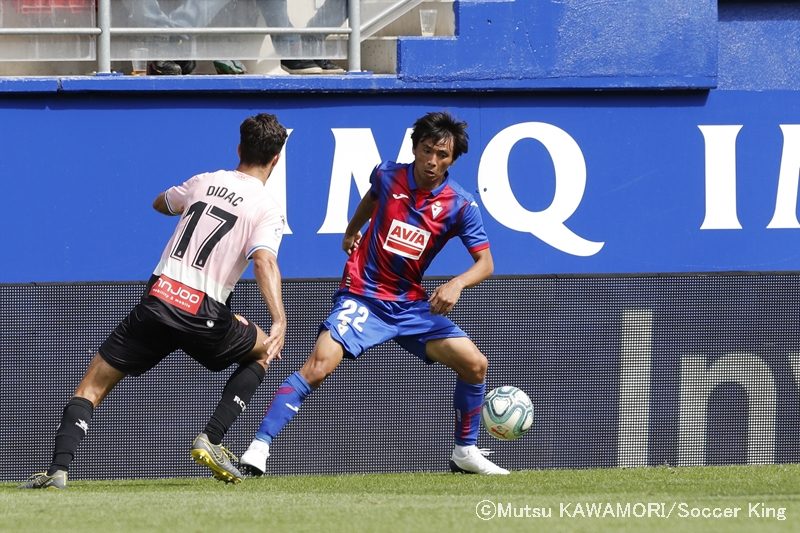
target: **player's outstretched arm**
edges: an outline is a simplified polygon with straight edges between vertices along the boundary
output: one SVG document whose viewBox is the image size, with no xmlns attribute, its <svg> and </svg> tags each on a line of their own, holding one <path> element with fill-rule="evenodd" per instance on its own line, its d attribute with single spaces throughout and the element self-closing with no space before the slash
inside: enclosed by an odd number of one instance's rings
<svg viewBox="0 0 800 533">
<path fill-rule="evenodd" d="M 463 289 L 474 286 L 486 279 L 493 273 L 493 260 L 489 247 L 472 254 L 474 263 L 468 270 L 445 283 L 434 290 L 429 299 L 431 307 L 431 311 L 436 314 L 446 314 L 453 308 L 459 299 Z"/>
<path fill-rule="evenodd" d="M 282 279 L 276 257 L 269 251 L 262 249 L 253 253 L 253 268 L 257 284 L 271 316 L 272 320 L 272 325 L 268 336 L 264 343 L 267 349 L 268 357 L 267 362 L 280 358 L 280 354 L 284 345 L 287 321 L 282 299 Z"/>
<path fill-rule="evenodd" d="M 371 193 L 368 192 L 361 200 L 345 231 L 342 243 L 343 250 L 349 255 L 357 248 L 360 243 L 362 235 L 360 230 L 371 217 L 377 203 L 377 198 L 372 197 Z"/>
</svg>

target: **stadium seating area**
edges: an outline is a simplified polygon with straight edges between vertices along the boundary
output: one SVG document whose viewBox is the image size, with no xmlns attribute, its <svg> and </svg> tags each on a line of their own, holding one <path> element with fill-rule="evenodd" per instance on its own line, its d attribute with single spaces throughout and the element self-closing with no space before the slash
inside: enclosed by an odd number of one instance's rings
<svg viewBox="0 0 800 533">
<path fill-rule="evenodd" d="M 196 74 L 215 74 L 211 61 L 222 58 L 244 60 L 248 72 L 256 74 L 287 74 L 280 67 L 280 60 L 318 58 L 335 61 L 341 67 L 378 73 L 396 73 L 398 36 L 421 36 L 419 10 L 437 10 L 436 34 L 453 36 L 454 32 L 453 0 L 361 0 L 358 4 L 361 22 L 357 35 L 350 33 L 346 10 L 346 2 L 336 3 L 327 9 L 331 23 L 324 25 L 333 31 L 322 34 L 309 32 L 318 31 L 319 23 L 309 26 L 315 13 L 325 4 L 319 0 L 295 0 L 287 4 L 290 21 L 302 34 L 291 35 L 293 42 L 291 49 L 272 46 L 275 36 L 285 37 L 287 29 L 268 23 L 256 0 L 202 3 L 194 13 L 199 20 L 180 35 L 151 21 L 141 19 L 130 7 L 138 5 L 121 0 L 0 0 L 0 76 L 41 75 L 82 75 L 105 71 L 100 58 L 110 57 L 109 71 L 131 74 L 135 51 L 145 49 L 149 60 L 201 60 Z M 165 14 L 179 13 L 184 0 L 161 0 L 158 4 Z M 347 45 L 352 34 L 361 44 L 355 67 Z M 101 13 L 104 6 L 108 6 L 110 23 L 107 30 L 103 28 Z M 101 38 L 102 33 L 109 33 L 107 45 Z"/>
</svg>

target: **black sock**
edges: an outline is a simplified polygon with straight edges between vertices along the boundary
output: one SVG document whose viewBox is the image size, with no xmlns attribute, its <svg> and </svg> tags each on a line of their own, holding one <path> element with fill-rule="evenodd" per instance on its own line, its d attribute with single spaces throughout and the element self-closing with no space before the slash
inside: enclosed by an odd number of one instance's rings
<svg viewBox="0 0 800 533">
<path fill-rule="evenodd" d="M 224 436 L 239 415 L 245 408 L 263 379 L 266 372 L 263 366 L 257 362 L 241 365 L 229 378 L 223 391 L 222 397 L 215 411 L 204 430 L 212 444 L 220 444 Z"/>
<path fill-rule="evenodd" d="M 56 433 L 52 463 L 47 473 L 51 475 L 57 470 L 68 470 L 80 442 L 86 436 L 93 414 L 94 405 L 88 400 L 80 397 L 73 397 L 65 406 L 59 426 Z"/>
</svg>

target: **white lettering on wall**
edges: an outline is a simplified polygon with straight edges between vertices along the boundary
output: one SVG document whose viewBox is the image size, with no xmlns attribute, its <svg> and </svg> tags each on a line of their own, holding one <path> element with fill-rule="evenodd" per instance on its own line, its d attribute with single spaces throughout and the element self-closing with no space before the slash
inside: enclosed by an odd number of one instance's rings
<svg viewBox="0 0 800 533">
<path fill-rule="evenodd" d="M 798 388 L 799 393 L 800 391 L 800 353 L 792 353 L 788 354 L 788 358 L 796 385 Z"/>
<path fill-rule="evenodd" d="M 678 457 L 677 462 L 679 466 L 697 466 L 706 464 L 706 440 L 709 397 L 717 386 L 726 383 L 735 383 L 741 386 L 747 394 L 748 406 L 747 464 L 764 464 L 773 463 L 775 459 L 775 438 L 776 392 L 774 376 L 768 365 L 759 356 L 743 353 L 733 353 L 722 356 L 709 366 L 705 356 L 683 356 L 681 363 L 678 445 Z"/>
<path fill-rule="evenodd" d="M 743 125 L 700 125 L 699 128 L 705 138 L 705 218 L 700 229 L 741 229 L 742 227 L 738 219 L 736 200 L 736 138 Z"/>
<path fill-rule="evenodd" d="M 265 188 L 282 208 L 286 211 L 287 204 L 286 181 L 287 177 L 286 172 L 286 143 L 284 145 L 277 164 L 274 168 L 269 178 L 266 183 Z M 293 233 L 288 223 L 288 214 L 287 212 L 286 223 L 284 230 L 284 235 Z M 293 129 L 287 129 L 287 145 L 288 143 L 288 136 L 292 134 Z"/>
<path fill-rule="evenodd" d="M 800 228 L 797 216 L 798 182 L 800 175 L 800 125 L 780 125 L 784 139 L 775 209 L 773 217 L 766 228 L 774 229 L 796 229 Z"/>
<path fill-rule="evenodd" d="M 413 153 L 412 146 L 411 134 L 413 130 L 412 128 L 408 128 L 403 138 L 403 142 L 399 151 L 396 161 L 397 163 L 404 164 L 410 163 L 414 161 L 414 157 Z"/>
<path fill-rule="evenodd" d="M 775 461 L 775 428 L 777 412 L 777 393 L 775 375 L 767 363 L 757 355 L 736 352 L 724 355 L 709 365 L 709 357 L 701 355 L 688 355 L 681 358 L 677 455 L 677 464 L 681 466 L 701 466 L 707 463 L 707 430 L 709 399 L 718 386 L 728 383 L 740 385 L 747 395 L 747 433 L 744 437 L 747 447 L 747 464 L 769 464 Z M 617 465 L 621 467 L 647 467 L 649 460 L 652 351 L 653 311 L 646 309 L 625 309 L 622 318 L 620 356 Z M 788 359 L 796 385 L 800 388 L 800 352 L 788 353 Z M 727 416 L 721 412 L 716 416 Z"/>
<path fill-rule="evenodd" d="M 605 243 L 590 241 L 579 236 L 563 224 L 578 208 L 582 199 L 586 182 L 586 165 L 581 149 L 571 136 L 556 126 L 539 122 L 527 122 L 511 126 L 501 131 L 489 142 L 481 158 L 478 173 L 478 184 L 481 198 L 486 209 L 498 222 L 513 230 L 529 233 L 555 248 L 575 256 L 590 256 L 598 253 Z M 553 161 L 556 179 L 556 186 L 552 203 L 542 211 L 529 211 L 520 204 L 512 191 L 508 174 L 508 162 L 510 153 L 515 144 L 522 139 L 534 139 L 542 143 L 549 153 Z"/>
<path fill-rule="evenodd" d="M 737 213 L 736 156 L 736 139 L 743 125 L 698 125 L 704 137 L 705 143 L 705 217 L 700 229 L 709 230 L 742 229 Z M 792 124 L 779 125 L 783 133 L 783 145 L 774 214 L 766 228 L 771 229 L 800 229 L 800 223 L 797 216 L 798 186 L 800 179 L 800 125 Z"/>
<path fill-rule="evenodd" d="M 628 309 L 623 312 L 620 352 L 618 430 L 618 443 L 617 464 L 621 467 L 642 467 L 648 465 L 649 451 L 649 418 L 650 406 L 653 311 L 648 309 Z"/>
<path fill-rule="evenodd" d="M 355 181 L 360 197 L 366 194 L 370 188 L 369 177 L 375 166 L 381 163 L 381 157 L 371 130 L 367 128 L 331 128 L 336 142 L 332 167 L 326 216 L 317 233 L 324 234 L 344 233 L 348 223 L 349 205 L 351 186 L 351 180 Z M 410 130 L 407 130 L 396 161 L 402 163 L 413 161 L 411 146 Z"/>
</svg>

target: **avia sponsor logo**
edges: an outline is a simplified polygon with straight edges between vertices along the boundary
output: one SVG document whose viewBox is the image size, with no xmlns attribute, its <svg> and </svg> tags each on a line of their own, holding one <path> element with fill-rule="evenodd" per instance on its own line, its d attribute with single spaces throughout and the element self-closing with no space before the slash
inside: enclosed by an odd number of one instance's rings
<svg viewBox="0 0 800 533">
<path fill-rule="evenodd" d="M 166 276 L 161 275 L 156 281 L 150 289 L 149 294 L 163 301 L 168 304 L 178 308 L 191 314 L 196 315 L 203 300 L 205 295 L 202 291 L 196 290 Z"/>
<path fill-rule="evenodd" d="M 384 249 L 407 258 L 416 260 L 419 259 L 426 246 L 431 235 L 429 231 L 414 226 L 394 219 L 392 222 L 388 235 L 383 244 Z"/>
</svg>

